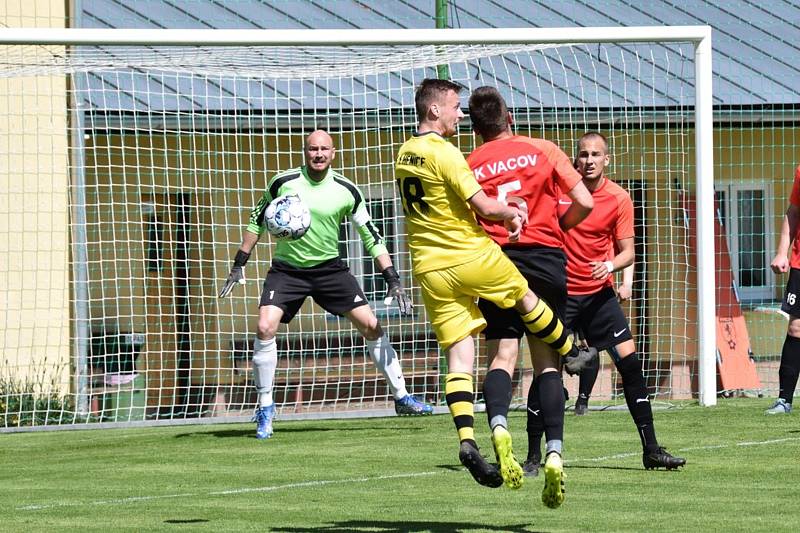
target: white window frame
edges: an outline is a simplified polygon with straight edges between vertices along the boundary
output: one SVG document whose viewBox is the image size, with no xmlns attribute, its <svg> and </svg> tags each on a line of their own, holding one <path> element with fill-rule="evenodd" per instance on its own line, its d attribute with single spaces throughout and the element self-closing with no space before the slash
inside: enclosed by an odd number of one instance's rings
<svg viewBox="0 0 800 533">
<path fill-rule="evenodd" d="M 390 256 L 397 271 L 402 273 L 410 268 L 406 263 L 407 249 L 406 244 L 397 240 L 397 236 L 405 235 L 405 228 L 401 201 L 399 197 L 394 195 L 394 190 L 385 190 L 371 191 L 378 193 L 365 195 L 365 199 L 370 216 L 374 218 L 372 204 L 377 201 L 387 202 L 391 199 L 393 206 L 393 215 L 381 224 L 382 236 L 386 239 L 395 239 L 393 246 L 389 247 Z M 358 281 L 363 290 L 367 293 L 365 281 L 366 272 L 365 263 L 374 261 L 364 247 L 354 223 L 351 219 L 346 225 L 347 247 L 347 261 L 351 272 Z M 394 302 L 387 306 L 384 302 L 382 291 L 376 291 L 378 298 L 372 298 L 373 294 L 366 293 L 371 306 L 378 316 L 399 312 Z M 387 225 L 391 226 L 392 231 L 385 230 Z"/>
<path fill-rule="evenodd" d="M 774 207 L 771 201 L 773 190 L 772 183 L 766 179 L 761 180 L 720 180 L 715 185 L 716 192 L 724 192 L 725 198 L 724 212 L 727 218 L 722 221 L 731 258 L 731 266 L 740 301 L 744 303 L 774 299 L 774 275 L 770 267 L 771 254 L 774 249 L 774 234 L 769 230 L 773 221 Z M 739 220 L 738 193 L 745 190 L 762 190 L 764 201 L 764 285 L 756 287 L 742 287 L 739 278 L 740 257 L 739 240 Z"/>
</svg>

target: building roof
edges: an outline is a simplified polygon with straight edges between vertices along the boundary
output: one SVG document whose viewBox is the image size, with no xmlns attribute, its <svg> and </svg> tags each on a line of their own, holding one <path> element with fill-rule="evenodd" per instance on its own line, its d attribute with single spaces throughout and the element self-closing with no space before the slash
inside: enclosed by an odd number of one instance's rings
<svg viewBox="0 0 800 533">
<path fill-rule="evenodd" d="M 669 0 L 450 0 L 448 10 L 449 28 L 708 25 L 713 28 L 714 102 L 717 107 L 777 107 L 800 105 L 800 25 L 800 2 L 791 0 Z M 391 2 L 300 0 L 205 0 L 189 2 L 174 0 L 82 0 L 74 26 L 92 28 L 266 28 L 270 29 L 429 28 L 435 27 L 434 0 L 395 0 Z M 283 91 L 303 97 L 278 99 L 272 97 L 281 93 L 280 84 L 269 80 L 252 80 L 236 83 L 224 77 L 208 80 L 191 80 L 195 101 L 183 105 L 226 108 L 243 107 L 259 108 L 273 101 L 279 107 L 319 108 L 322 100 L 338 93 L 335 84 L 313 88 L 310 82 L 297 81 Z M 141 72 L 126 76 L 107 74 L 89 76 L 86 83 L 94 89 L 105 88 L 104 104 L 94 91 L 87 93 L 87 105 L 96 109 L 106 105 L 123 109 L 145 107 L 167 110 L 181 108 L 180 100 L 172 96 L 181 80 L 171 81 Z M 581 98 L 563 86 L 530 95 L 534 73 L 563 59 L 554 50 L 533 54 L 530 65 L 506 76 L 493 74 L 493 81 L 519 105 L 564 108 Z M 613 87 L 619 87 L 624 76 L 632 76 L 609 66 L 608 72 L 592 76 L 592 59 L 601 56 L 601 47 L 580 49 L 566 69 L 580 69 L 597 90 L 594 105 L 601 107 L 619 105 Z M 668 88 L 654 88 L 662 83 L 653 81 L 647 100 L 628 95 L 624 104 L 630 106 L 673 107 Z M 693 72 L 668 71 L 645 58 L 644 65 L 669 83 L 692 89 Z M 370 99 L 345 104 L 353 107 L 385 105 L 390 87 L 410 80 L 385 80 L 385 87 L 376 82 Z M 665 64 L 676 66 L 692 49 L 675 45 L 665 45 L 657 51 Z M 228 93 L 261 95 L 248 102 L 241 99 L 203 96 Z M 152 99 L 137 102 L 131 87 L 146 88 Z M 627 46 L 621 55 L 653 54 L 633 46 Z M 341 87 L 342 95 L 359 93 L 359 87 Z M 483 76 L 466 71 L 452 73 L 470 78 Z"/>
</svg>

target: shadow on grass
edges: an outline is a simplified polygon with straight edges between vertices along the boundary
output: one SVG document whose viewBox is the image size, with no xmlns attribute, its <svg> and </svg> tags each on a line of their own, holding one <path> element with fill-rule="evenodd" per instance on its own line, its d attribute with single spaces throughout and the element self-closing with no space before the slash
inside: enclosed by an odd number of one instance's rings
<svg viewBox="0 0 800 533">
<path fill-rule="evenodd" d="M 464 466 L 460 464 L 441 464 L 434 466 L 437 468 L 446 470 L 451 471 L 463 471 L 467 472 Z"/>
<path fill-rule="evenodd" d="M 630 471 L 638 471 L 645 472 L 644 468 L 618 466 L 602 465 L 595 465 L 587 464 L 585 465 L 571 464 L 565 467 L 565 470 L 578 469 L 586 469 Z M 437 468 L 450 471 L 467 471 L 461 464 L 453 464 L 449 465 L 445 464 L 440 464 L 435 466 Z M 652 472 L 668 472 L 667 470 L 657 469 Z M 527 479 L 532 479 L 528 477 Z"/>
<path fill-rule="evenodd" d="M 528 525 L 523 524 L 513 525 L 502 525 L 448 522 L 430 522 L 426 521 L 410 522 L 368 521 L 351 521 L 336 522 L 330 525 L 310 528 L 306 527 L 271 527 L 270 531 L 286 532 L 318 531 L 332 533 L 362 532 L 393 533 L 428 532 L 433 533 L 466 533 L 477 530 L 484 531 L 492 531 L 532 533 L 538 530 L 528 529 Z"/>
<path fill-rule="evenodd" d="M 243 429 L 229 429 L 212 431 L 202 430 L 177 434 L 173 438 L 202 437 L 206 436 L 220 438 L 246 438 L 250 437 L 255 439 L 255 427 Z M 276 433 L 285 434 L 297 433 L 334 432 L 342 432 L 367 431 L 374 432 L 377 428 L 367 427 L 349 426 L 345 428 L 341 427 L 290 427 L 282 426 L 276 429 Z M 402 427 L 403 432 L 423 431 L 425 428 Z M 393 431 L 393 428 L 379 428 L 383 430 Z"/>
</svg>

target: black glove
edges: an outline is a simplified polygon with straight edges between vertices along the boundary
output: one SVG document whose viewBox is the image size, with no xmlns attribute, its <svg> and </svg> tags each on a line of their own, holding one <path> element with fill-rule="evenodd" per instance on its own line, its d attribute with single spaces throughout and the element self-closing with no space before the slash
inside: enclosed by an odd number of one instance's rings
<svg viewBox="0 0 800 533">
<path fill-rule="evenodd" d="M 401 315 L 406 316 L 411 315 L 413 306 L 404 289 L 401 284 L 399 275 L 393 266 L 389 266 L 381 272 L 387 284 L 387 293 L 383 303 L 390 304 L 392 299 L 396 300 L 400 311 Z"/>
<path fill-rule="evenodd" d="M 251 254 L 240 250 L 238 250 L 234 260 L 234 264 L 224 285 L 219 295 L 219 298 L 224 298 L 230 293 L 236 284 L 245 284 L 243 269 Z"/>
<path fill-rule="evenodd" d="M 578 374 L 587 369 L 596 367 L 599 363 L 598 352 L 596 348 L 588 346 L 584 348 L 574 345 L 573 351 L 564 358 L 564 370 L 571 376 Z"/>
</svg>

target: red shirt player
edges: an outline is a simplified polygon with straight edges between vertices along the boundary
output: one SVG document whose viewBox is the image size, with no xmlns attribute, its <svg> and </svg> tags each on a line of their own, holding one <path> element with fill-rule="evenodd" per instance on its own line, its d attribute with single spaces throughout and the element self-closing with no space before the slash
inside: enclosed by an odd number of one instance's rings
<svg viewBox="0 0 800 533">
<path fill-rule="evenodd" d="M 567 277 L 568 293 L 565 323 L 570 330 L 581 332 L 589 345 L 608 352 L 620 373 L 626 402 L 639 433 L 643 449 L 643 464 L 646 469 L 662 467 L 675 469 L 685 464 L 685 459 L 673 456 L 660 446 L 656 438 L 646 384 L 629 325 L 612 286 L 611 272 L 633 265 L 634 250 L 633 205 L 629 193 L 607 178 L 604 171 L 609 162 L 608 142 L 601 133 L 591 132 L 582 136 L 578 144 L 578 153 L 575 164 L 594 200 L 594 209 L 582 223 L 565 233 L 565 250 L 568 258 Z M 588 399 L 597 376 L 598 366 L 581 372 L 578 398 L 575 407 L 576 414 L 586 414 L 588 407 Z M 563 195 L 560 207 L 569 202 Z"/>
<path fill-rule="evenodd" d="M 604 288 L 613 286 L 610 273 L 633 264 L 634 252 L 633 206 L 629 194 L 621 187 L 607 178 L 603 177 L 588 184 L 595 206 L 591 214 L 576 229 L 565 232 L 564 241 L 568 259 L 567 270 L 568 295 L 578 295 L 593 294 Z M 571 203 L 568 198 L 561 198 L 559 212 Z"/>
<path fill-rule="evenodd" d="M 766 411 L 767 414 L 787 414 L 791 412 L 793 398 L 800 372 L 800 297 L 800 238 L 800 223 L 800 165 L 796 170 L 788 208 L 783 219 L 780 239 L 776 254 L 771 263 L 771 268 L 776 274 L 790 272 L 781 309 L 789 315 L 787 334 L 783 345 L 779 370 L 779 396 L 771 408 Z M 792 249 L 790 261 L 787 253 L 791 243 Z"/>
<path fill-rule="evenodd" d="M 485 142 L 470 154 L 467 160 L 486 195 L 516 206 L 527 215 L 527 223 L 517 241 L 510 242 L 502 225 L 488 220 L 479 220 L 484 229 L 497 242 L 527 280 L 531 290 L 547 302 L 557 315 L 563 318 L 566 302 L 566 257 L 563 250 L 562 231 L 580 222 L 592 208 L 591 197 L 567 155 L 554 144 L 546 140 L 514 135 L 511 130 L 512 118 L 502 97 L 494 87 L 480 87 L 473 92 L 469 100 L 470 116 L 475 131 Z M 547 436 L 546 479 L 542 499 L 549 507 L 557 507 L 563 499 L 560 473 L 565 398 L 558 357 L 553 351 L 536 339 L 528 336 L 533 362 L 535 379 L 528 393 L 528 414 Z M 484 383 L 484 392 L 508 391 L 506 398 L 511 399 L 511 377 L 516 365 L 520 339 L 527 331 L 518 314 L 501 309 L 487 301 L 480 300 L 478 305 L 487 323 L 485 333 L 490 369 Z M 487 401 L 486 409 L 490 424 L 506 416 L 509 402 L 494 405 Z M 567 190 L 574 203 L 559 220 L 557 212 L 560 190 Z M 527 461 L 523 468 L 528 473 L 539 468 L 540 455 L 535 460 Z"/>
</svg>

